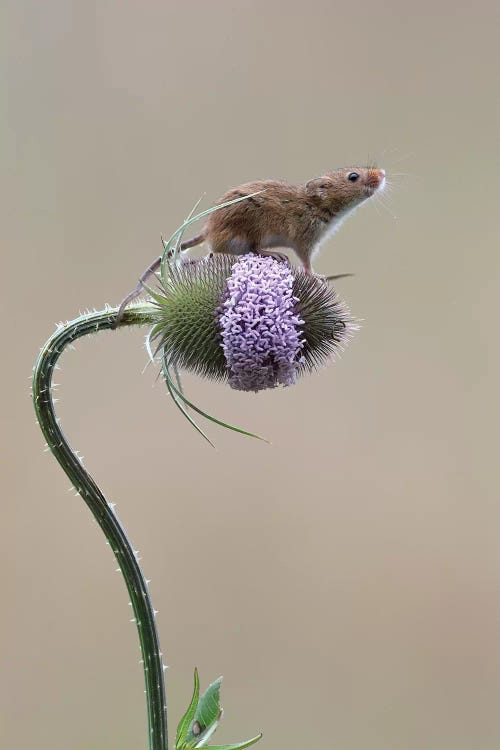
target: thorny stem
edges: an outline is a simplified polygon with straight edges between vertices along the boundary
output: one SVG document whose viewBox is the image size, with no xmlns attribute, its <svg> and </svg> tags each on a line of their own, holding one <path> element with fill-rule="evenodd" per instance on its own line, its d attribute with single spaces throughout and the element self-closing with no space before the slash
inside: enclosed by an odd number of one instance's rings
<svg viewBox="0 0 500 750">
<path fill-rule="evenodd" d="M 33 399 L 39 425 L 50 449 L 80 495 L 86 503 L 103 531 L 114 553 L 128 590 L 136 622 L 142 654 L 146 691 L 150 750 L 168 750 L 167 725 L 167 711 L 164 678 L 164 670 L 155 618 L 147 583 L 142 573 L 134 551 L 116 515 L 94 480 L 88 473 L 62 433 L 55 412 L 52 397 L 52 376 L 58 360 L 65 348 L 81 337 L 111 328 L 118 310 L 109 308 L 103 311 L 86 313 L 74 320 L 61 325 L 41 349 L 33 370 Z M 121 319 L 119 327 L 155 323 L 155 308 L 149 304 L 128 308 Z"/>
</svg>

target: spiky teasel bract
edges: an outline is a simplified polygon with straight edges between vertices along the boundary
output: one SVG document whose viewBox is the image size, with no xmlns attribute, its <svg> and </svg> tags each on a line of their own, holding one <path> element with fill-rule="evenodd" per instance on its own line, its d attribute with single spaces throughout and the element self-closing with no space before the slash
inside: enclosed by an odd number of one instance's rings
<svg viewBox="0 0 500 750">
<path fill-rule="evenodd" d="M 306 275 L 301 269 L 294 269 L 272 258 L 253 255 L 239 257 L 219 254 L 211 257 L 185 263 L 173 271 L 166 288 L 152 294 L 158 309 L 158 321 L 151 333 L 151 339 L 171 365 L 217 380 L 230 381 L 231 373 L 223 347 L 224 340 L 222 324 L 227 316 L 227 307 L 240 308 L 231 325 L 243 334 L 256 329 L 260 317 L 273 316 L 275 340 L 266 346 L 272 376 L 261 388 L 270 388 L 278 384 L 272 381 L 273 356 L 279 344 L 283 343 L 283 312 L 273 299 L 274 306 L 263 306 L 255 312 L 259 288 L 264 302 L 268 300 L 264 286 L 268 276 L 273 283 L 277 269 L 289 278 L 294 322 L 299 340 L 294 366 L 298 374 L 308 372 L 323 364 L 346 342 L 355 326 L 345 305 L 338 298 L 333 288 L 320 277 Z M 243 267 L 244 273 L 239 276 L 244 289 L 237 289 L 237 300 L 232 298 L 228 288 L 235 273 Z M 266 342 L 256 337 L 247 339 L 249 352 L 262 350 Z M 251 299 L 253 317 L 243 306 L 250 304 L 245 294 Z"/>
<path fill-rule="evenodd" d="M 151 338 L 171 365 L 211 379 L 219 380 L 227 378 L 225 359 L 221 344 L 221 336 L 216 311 L 220 307 L 222 294 L 236 258 L 232 256 L 220 255 L 215 257 L 184 263 L 178 268 L 172 268 L 166 288 L 161 288 L 159 293 L 152 296 L 158 308 L 158 322 L 151 334 Z"/>
<path fill-rule="evenodd" d="M 235 389 L 256 391 L 294 383 L 299 376 L 323 364 L 346 342 L 354 327 L 349 311 L 324 279 L 308 275 L 273 258 L 251 254 L 239 257 L 219 254 L 197 260 L 171 264 L 166 281 L 157 291 L 149 290 L 157 309 L 157 322 L 151 331 L 149 339 L 161 354 L 162 367 L 168 389 L 175 403 L 194 426 L 201 432 L 189 412 L 188 407 L 217 423 L 245 434 L 252 434 L 212 417 L 187 400 L 180 385 L 178 370 L 185 370 L 216 380 L 228 382 Z"/>
<path fill-rule="evenodd" d="M 304 322 L 302 329 L 304 338 L 304 346 L 302 350 L 303 360 L 299 368 L 299 373 L 310 372 L 327 363 L 329 359 L 343 349 L 358 327 L 345 303 L 340 299 L 332 286 L 320 277 L 308 275 L 300 269 L 295 269 L 293 273 L 293 293 L 296 300 L 296 311 Z"/>
</svg>

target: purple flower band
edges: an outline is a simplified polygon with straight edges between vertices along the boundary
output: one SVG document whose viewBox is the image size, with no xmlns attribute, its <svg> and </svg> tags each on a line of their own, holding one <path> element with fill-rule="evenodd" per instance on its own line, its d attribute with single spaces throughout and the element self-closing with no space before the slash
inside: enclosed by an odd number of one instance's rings
<svg viewBox="0 0 500 750">
<path fill-rule="evenodd" d="M 233 265 L 231 276 L 227 280 L 227 292 L 225 300 L 219 310 L 220 315 L 219 322 L 222 338 L 222 346 L 229 373 L 229 383 L 232 388 L 245 391 L 257 391 L 282 385 L 287 386 L 295 383 L 300 365 L 304 360 L 301 354 L 304 343 L 301 327 L 304 322 L 295 311 L 296 299 L 293 295 L 293 278 L 290 266 L 271 257 L 249 254 Z"/>
</svg>

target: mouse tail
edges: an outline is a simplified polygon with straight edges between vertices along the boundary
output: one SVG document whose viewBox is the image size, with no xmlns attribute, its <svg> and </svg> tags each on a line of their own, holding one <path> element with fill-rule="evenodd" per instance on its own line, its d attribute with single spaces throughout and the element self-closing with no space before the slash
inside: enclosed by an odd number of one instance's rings
<svg viewBox="0 0 500 750">
<path fill-rule="evenodd" d="M 198 245 L 205 241 L 205 235 L 202 231 L 202 233 L 196 236 L 189 240 L 187 240 L 181 243 L 180 246 L 181 251 L 183 251 Z"/>
</svg>

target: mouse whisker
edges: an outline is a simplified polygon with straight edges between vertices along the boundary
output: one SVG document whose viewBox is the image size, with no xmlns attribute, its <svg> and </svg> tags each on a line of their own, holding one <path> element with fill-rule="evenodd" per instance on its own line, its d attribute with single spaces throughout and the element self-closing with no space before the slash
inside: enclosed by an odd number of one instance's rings
<svg viewBox="0 0 500 750">
<path fill-rule="evenodd" d="M 376 200 L 374 202 L 375 207 L 378 204 L 390 215 L 393 220 L 397 220 L 397 216 L 392 212 L 387 204 L 387 199 L 381 194 L 377 194 L 379 195 L 375 196 Z"/>
</svg>

